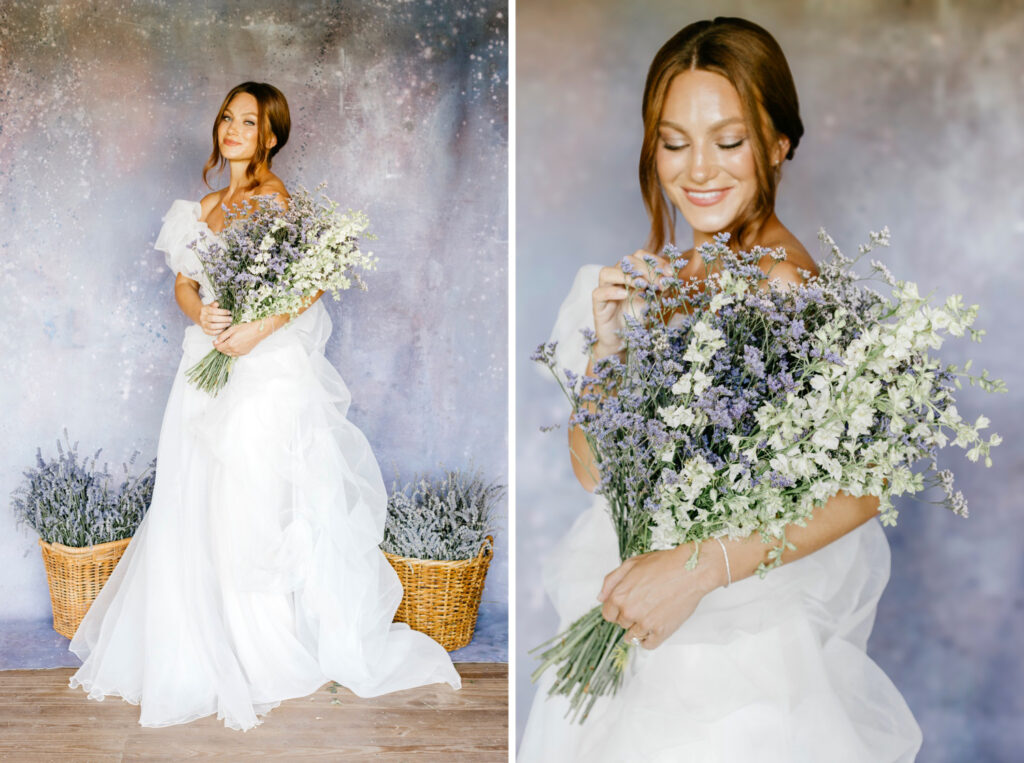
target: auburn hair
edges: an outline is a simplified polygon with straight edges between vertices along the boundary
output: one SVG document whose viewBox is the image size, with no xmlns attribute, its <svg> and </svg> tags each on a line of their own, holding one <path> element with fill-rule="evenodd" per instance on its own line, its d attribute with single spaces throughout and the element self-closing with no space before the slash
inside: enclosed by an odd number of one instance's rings
<svg viewBox="0 0 1024 763">
<path fill-rule="evenodd" d="M 639 164 L 639 178 L 643 199 L 651 221 L 648 249 L 659 253 L 667 242 L 675 243 L 676 209 L 666 197 L 658 179 L 656 164 L 660 122 L 669 86 L 676 75 L 689 70 L 705 70 L 725 76 L 737 90 L 750 136 L 759 188 L 751 202 L 740 213 L 733 244 L 742 245 L 755 235 L 774 209 L 776 189 L 782 171 L 772 167 L 771 150 L 776 137 L 783 135 L 790 141 L 786 158 L 791 160 L 803 133 L 795 85 L 782 49 L 770 33 L 758 25 L 741 18 L 718 17 L 688 25 L 666 42 L 654 57 L 648 72 L 643 95 L 642 109 L 644 132 Z"/>
<path fill-rule="evenodd" d="M 246 177 L 250 180 L 249 189 L 258 186 L 257 171 L 263 164 L 269 170 L 273 158 L 287 142 L 290 130 L 290 112 L 284 95 L 275 87 L 267 83 L 245 82 L 231 89 L 224 99 L 214 122 L 212 131 L 213 147 L 212 152 L 203 169 L 202 176 L 204 182 L 209 187 L 208 174 L 215 166 L 218 172 L 224 168 L 226 161 L 219 150 L 218 129 L 227 108 L 232 99 L 241 92 L 251 94 L 256 100 L 258 105 L 257 132 L 257 142 L 256 149 L 246 169 Z M 276 143 L 270 147 L 271 137 L 276 137 Z"/>
</svg>

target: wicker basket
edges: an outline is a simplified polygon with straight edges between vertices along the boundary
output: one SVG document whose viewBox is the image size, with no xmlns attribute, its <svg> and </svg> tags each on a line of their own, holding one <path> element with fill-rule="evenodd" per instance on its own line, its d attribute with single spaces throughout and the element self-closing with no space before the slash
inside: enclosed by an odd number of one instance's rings
<svg viewBox="0 0 1024 763">
<path fill-rule="evenodd" d="M 384 552 L 386 557 L 396 571 L 404 589 L 403 598 L 394 618 L 395 622 L 405 622 L 413 629 L 424 633 L 440 643 L 448 652 L 468 645 L 472 639 L 487 571 L 493 555 L 493 537 L 488 535 L 475 558 L 451 561 L 427 560 L 399 556 Z"/>
<path fill-rule="evenodd" d="M 48 578 L 53 612 L 53 628 L 60 634 L 68 638 L 72 638 L 86 612 L 116 566 L 132 538 L 80 548 L 39 541 Z"/>
</svg>

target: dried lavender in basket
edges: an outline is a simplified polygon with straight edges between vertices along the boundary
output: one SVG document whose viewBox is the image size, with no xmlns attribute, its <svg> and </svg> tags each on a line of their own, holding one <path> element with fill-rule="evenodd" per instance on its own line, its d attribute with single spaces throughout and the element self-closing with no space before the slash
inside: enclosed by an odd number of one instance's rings
<svg viewBox="0 0 1024 763">
<path fill-rule="evenodd" d="M 58 457 L 44 460 L 40 448 L 36 453 L 36 466 L 24 472 L 25 481 L 12 493 L 12 506 L 19 524 L 27 524 L 37 531 L 44 541 L 74 547 L 84 547 L 132 537 L 150 504 L 155 477 L 155 459 L 139 474 L 132 476 L 131 471 L 139 454 L 135 452 L 123 467 L 123 475 L 112 474 L 107 464 L 98 468 L 99 449 L 91 458 L 85 457 L 79 461 L 77 442 L 71 445 L 65 429 L 65 447 L 57 440 Z"/>
<path fill-rule="evenodd" d="M 400 488 L 393 482 L 388 501 L 388 513 L 382 548 L 389 553 L 406 557 L 435 560 L 458 560 L 476 557 L 486 536 L 493 533 L 494 508 L 504 494 L 504 486 L 486 480 L 477 472 L 466 473 L 456 470 L 446 470 L 443 477 L 415 476 L 413 481 Z"/>
</svg>

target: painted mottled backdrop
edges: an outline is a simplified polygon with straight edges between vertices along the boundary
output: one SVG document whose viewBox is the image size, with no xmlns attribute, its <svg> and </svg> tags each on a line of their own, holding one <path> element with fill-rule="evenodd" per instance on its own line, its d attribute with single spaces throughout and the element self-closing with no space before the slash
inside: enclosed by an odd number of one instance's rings
<svg viewBox="0 0 1024 763">
<path fill-rule="evenodd" d="M 520 733 L 533 694 L 527 649 L 551 634 L 557 620 L 540 587 L 539 563 L 589 500 L 572 478 L 562 429 L 542 436 L 538 426 L 564 421 L 567 411 L 559 390 L 525 360 L 548 333 L 577 268 L 586 263 L 612 263 L 643 245 L 648 228 L 635 177 L 641 131 L 640 100 L 647 66 L 659 46 L 684 24 L 716 15 L 742 15 L 762 24 L 780 40 L 795 76 L 806 133 L 780 187 L 779 216 L 815 253 L 817 228 L 824 226 L 851 253 L 871 229 L 891 226 L 894 247 L 884 255 L 894 272 L 942 295 L 956 292 L 983 306 L 978 325 L 989 332 L 982 346 L 951 342 L 941 352 L 949 362 L 961 362 L 967 352 L 1011 385 L 1009 395 L 991 396 L 965 389 L 961 409 L 970 418 L 984 410 L 1005 439 L 989 471 L 955 454 L 948 459 L 973 510 L 966 521 L 930 505 L 904 502 L 899 527 L 888 533 L 893 550 L 892 575 L 868 650 L 900 688 L 924 730 L 921 761 L 1017 761 L 1024 744 L 1024 660 L 1022 656 L 1024 559 L 1022 405 L 1024 401 L 1024 359 L 1017 348 L 1024 329 L 1024 129 L 1024 6 L 1021 2 L 818 2 L 809 0 L 621 3 L 613 0 L 574 3 L 524 0 L 517 5 L 517 603 L 517 717 Z"/>
<path fill-rule="evenodd" d="M 164 213 L 175 198 L 198 199 L 206 192 L 199 173 L 211 149 L 210 129 L 224 94 L 242 80 L 270 81 L 286 93 L 293 120 L 290 141 L 274 161 L 274 171 L 291 187 L 328 182 L 327 192 L 344 205 L 366 210 L 371 218 L 381 268 L 368 276 L 369 292 L 347 291 L 340 302 L 326 300 L 335 328 L 326 353 L 348 383 L 354 400 L 349 416 L 368 436 L 387 480 L 425 469 L 477 465 L 489 477 L 507 484 L 507 12 L 503 0 L 408 2 L 353 0 L 170 2 L 4 2 L 0 7 L 0 382 L 0 496 L 8 496 L 40 444 L 48 454 L 65 426 L 86 452 L 101 447 L 114 464 L 137 449 L 152 458 L 186 323 L 172 297 L 173 276 L 152 246 Z M 34 533 L 16 528 L 9 510 L 0 511 L 0 619 L 43 619 L 50 613 L 47 586 Z M 503 505 L 498 549 L 484 596 L 486 606 L 503 618 L 507 602 L 507 546 Z"/>
</svg>

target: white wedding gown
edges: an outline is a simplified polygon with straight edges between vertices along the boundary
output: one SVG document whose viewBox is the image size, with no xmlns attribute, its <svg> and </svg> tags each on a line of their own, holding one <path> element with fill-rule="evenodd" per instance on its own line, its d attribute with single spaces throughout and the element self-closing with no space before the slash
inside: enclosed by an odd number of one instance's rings
<svg viewBox="0 0 1024 763">
<path fill-rule="evenodd" d="M 890 549 L 878 520 L 873 520 L 814 553 L 768 573 L 764 580 L 754 576 L 711 592 L 678 631 L 654 650 L 636 649 L 617 696 L 599 699 L 583 726 L 566 718 L 568 699 L 547 697 L 553 673 L 549 670 L 539 682 L 518 757 L 520 763 L 604 762 L 679 763 L 884 763 L 913 761 L 922 741 L 920 730 L 900 693 L 865 651 L 879 600 L 890 574 Z M 594 606 L 605 575 L 619 565 L 615 533 L 604 502 L 600 497 L 574 524 L 544 569 L 545 587 L 560 616 L 560 631 Z M 593 325 L 591 293 L 597 284 L 598 266 L 582 268 L 559 314 L 551 340 L 559 341 L 559 365 L 583 374 L 587 362 L 578 329 Z M 534 635 L 537 644 L 554 634 Z"/>
<path fill-rule="evenodd" d="M 117 567 L 85 617 L 69 647 L 84 661 L 70 681 L 96 699 L 112 694 L 141 705 L 140 723 L 146 727 L 183 723 L 214 713 L 230 728 L 247 729 L 261 723 L 260 716 L 285 699 L 309 695 L 331 679 L 366 697 L 443 681 L 458 689 L 461 680 L 445 650 L 428 636 L 391 621 L 403 594 L 400 581 L 380 551 L 387 497 L 376 460 L 365 437 L 345 416 L 351 397 L 342 379 L 323 355 L 332 322 L 320 301 L 236 361 L 226 387 L 214 398 L 187 383 L 183 374 L 212 348 L 212 339 L 194 324 L 185 330 L 183 356 L 170 394 L 160 434 L 156 482 L 151 506 Z M 188 243 L 209 229 L 199 220 L 200 203 L 176 200 L 166 216 L 155 247 L 165 252 L 169 268 L 200 281 L 203 300 L 211 300 L 210 288 Z"/>
</svg>

